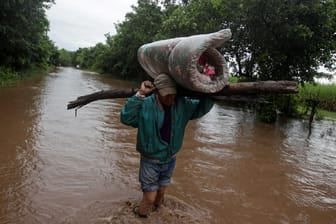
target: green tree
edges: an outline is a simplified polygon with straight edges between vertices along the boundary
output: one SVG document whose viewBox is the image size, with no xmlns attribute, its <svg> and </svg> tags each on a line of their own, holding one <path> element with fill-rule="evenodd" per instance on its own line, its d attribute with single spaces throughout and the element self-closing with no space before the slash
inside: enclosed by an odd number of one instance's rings
<svg viewBox="0 0 336 224">
<path fill-rule="evenodd" d="M 127 13 L 124 21 L 116 25 L 117 34 L 112 37 L 108 35 L 106 40 L 108 47 L 101 58 L 103 59 L 103 68 L 104 72 L 112 73 L 118 75 L 123 78 L 132 78 L 141 79 L 147 76 L 138 63 L 137 58 L 137 49 L 143 44 L 151 42 L 155 40 L 161 26 L 162 18 L 161 8 L 156 1 L 144 0 L 138 0 L 138 6 L 132 6 L 133 12 Z"/>
<path fill-rule="evenodd" d="M 336 18 L 336 4 L 334 0 L 323 1 L 319 0 L 292 0 L 288 1 L 276 0 L 195 0 L 178 6 L 163 22 L 161 33 L 165 33 L 169 37 L 212 32 L 225 28 L 231 28 L 233 35 L 232 40 L 221 49 L 229 58 L 235 75 L 252 79 L 272 80 L 285 79 L 295 79 L 303 81 L 312 81 L 314 76 L 318 75 L 317 69 L 322 64 L 330 68 L 335 64 L 335 52 L 336 46 L 335 42 Z"/>
<path fill-rule="evenodd" d="M 45 9 L 49 7 L 53 2 L 53 0 L 4 0 L 0 5 L 0 12 L 1 10 L 0 19 L 0 65 L 17 69 L 23 69 L 28 68 L 33 65 L 44 66 L 45 64 L 50 62 L 49 58 L 52 52 L 53 44 L 48 38 L 47 33 L 49 24 L 45 14 Z"/>
<path fill-rule="evenodd" d="M 51 51 L 49 59 L 50 64 L 54 66 L 58 66 L 60 64 L 59 60 L 60 62 L 60 54 L 58 49 L 54 44 L 53 42 L 50 47 L 50 51 Z"/>
<path fill-rule="evenodd" d="M 105 62 L 106 53 L 107 53 L 109 49 L 108 45 L 100 43 L 98 43 L 93 47 L 85 48 L 81 48 L 72 54 L 72 64 L 77 67 L 78 66 L 82 67 L 81 68 L 93 70 L 100 72 L 104 72 L 104 68 L 108 69 L 108 64 L 105 68 L 104 62 Z"/>
<path fill-rule="evenodd" d="M 251 32 L 255 46 L 254 53 L 259 63 L 260 73 L 262 79 L 287 79 L 298 78 L 303 81 L 312 81 L 314 76 L 317 74 L 317 69 L 320 64 L 326 64 L 331 58 L 335 50 L 336 37 L 335 33 L 336 27 L 336 6 L 334 1 L 323 1 L 311 0 L 309 1 L 290 1 L 286 4 L 281 1 L 271 4 L 266 1 L 262 2 L 260 7 L 263 13 L 259 15 L 251 15 L 250 20 Z M 262 38 L 257 38 L 257 34 L 262 30 L 265 31 L 258 36 Z M 261 25 L 252 27 L 252 23 Z"/>
<path fill-rule="evenodd" d="M 68 51 L 64 49 L 60 49 L 59 51 L 58 49 L 58 56 L 59 54 L 58 61 L 58 65 L 63 66 L 72 66 L 72 52 Z"/>
<path fill-rule="evenodd" d="M 89 66 L 88 66 L 90 62 L 89 61 L 89 48 L 80 48 L 74 53 L 73 57 L 73 61 L 72 64 L 77 67 L 78 66 L 85 69 L 89 68 Z"/>
<path fill-rule="evenodd" d="M 244 69 L 250 72 L 250 76 L 264 80 L 273 79 L 273 80 L 284 79 L 297 79 L 303 81 L 312 81 L 317 72 L 318 66 L 322 64 L 329 66 L 336 60 L 332 57 L 336 49 L 336 2 L 333 0 L 307 0 L 303 1 L 299 0 L 290 0 L 286 1 L 278 0 L 249 0 L 239 1 L 238 7 L 233 5 L 238 1 L 224 0 L 216 0 L 215 2 L 226 21 L 222 22 L 232 25 L 233 39 L 242 43 L 239 49 L 242 53 L 238 54 L 233 50 L 230 55 L 242 55 L 243 58 L 235 58 L 238 64 L 243 59 L 245 62 L 245 67 L 251 69 Z M 231 15 L 231 19 L 224 15 L 225 14 Z M 232 11 L 230 14 L 230 7 Z"/>
</svg>

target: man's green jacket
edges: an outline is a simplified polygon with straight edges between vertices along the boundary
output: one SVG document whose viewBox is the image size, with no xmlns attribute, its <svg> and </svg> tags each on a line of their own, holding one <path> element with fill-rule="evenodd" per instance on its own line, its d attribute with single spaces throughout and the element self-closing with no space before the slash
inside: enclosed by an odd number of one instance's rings
<svg viewBox="0 0 336 224">
<path fill-rule="evenodd" d="M 175 99 L 175 103 L 171 108 L 171 117 L 172 121 L 171 126 L 171 135 L 169 144 L 160 138 L 160 128 L 162 127 L 164 119 L 164 110 L 156 94 L 153 94 L 145 98 L 134 96 L 128 99 L 121 111 L 121 122 L 132 127 L 138 128 L 137 141 L 136 149 L 143 157 L 160 161 L 160 163 L 166 163 L 180 150 L 182 145 L 186 126 L 189 120 L 198 118 L 210 111 L 214 103 L 211 99 L 191 99 L 187 97 L 181 97 L 177 96 Z"/>
</svg>

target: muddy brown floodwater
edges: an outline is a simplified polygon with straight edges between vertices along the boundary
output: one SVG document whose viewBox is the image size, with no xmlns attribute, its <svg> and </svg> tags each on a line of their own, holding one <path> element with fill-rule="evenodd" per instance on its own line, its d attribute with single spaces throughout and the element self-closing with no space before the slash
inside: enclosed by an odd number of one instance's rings
<svg viewBox="0 0 336 224">
<path fill-rule="evenodd" d="M 316 223 L 320 224 L 336 223 L 336 127 L 333 121 L 314 121 L 312 132 L 309 137 L 306 121 L 281 119 L 275 124 L 265 124 L 258 121 L 252 112 L 218 103 L 213 108 L 206 116 L 190 123 L 187 128 L 183 148 L 178 157 L 172 186 L 168 189 L 166 201 L 163 207 L 152 213 L 148 220 L 137 219 L 131 212 L 133 206 L 138 203 L 141 196 L 138 175 L 139 156 L 134 149 L 136 130 L 120 123 L 119 112 L 126 99 L 103 100 L 94 102 L 80 109 L 76 118 L 73 110 L 66 110 L 66 104 L 80 96 L 104 89 L 139 87 L 134 84 L 70 68 L 60 68 L 58 72 L 50 74 L 43 78 L 25 81 L 17 86 L 0 89 L 0 223 L 25 223 L 29 224 L 48 223 L 211 223 L 219 224 L 228 223 Z"/>
</svg>

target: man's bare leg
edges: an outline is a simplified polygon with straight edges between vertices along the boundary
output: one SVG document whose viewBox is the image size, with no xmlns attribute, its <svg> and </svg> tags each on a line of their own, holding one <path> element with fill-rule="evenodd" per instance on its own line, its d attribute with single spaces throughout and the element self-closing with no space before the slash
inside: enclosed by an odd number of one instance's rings
<svg viewBox="0 0 336 224">
<path fill-rule="evenodd" d="M 152 192 L 143 192 L 143 197 L 140 203 L 139 209 L 138 211 L 139 215 L 143 215 L 144 216 L 149 215 L 150 211 L 151 213 L 152 207 L 153 205 L 157 196 L 157 192 L 160 190 Z"/>
<path fill-rule="evenodd" d="M 155 198 L 154 205 L 156 208 L 160 206 L 163 203 L 164 199 L 164 195 L 167 187 L 165 186 L 161 186 L 158 190 Z"/>
</svg>

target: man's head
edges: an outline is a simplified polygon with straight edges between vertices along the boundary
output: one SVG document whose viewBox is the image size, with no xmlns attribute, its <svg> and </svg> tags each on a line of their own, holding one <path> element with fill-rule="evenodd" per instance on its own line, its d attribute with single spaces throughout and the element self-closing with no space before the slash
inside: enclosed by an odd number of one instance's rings
<svg viewBox="0 0 336 224">
<path fill-rule="evenodd" d="M 174 104 L 176 95 L 177 94 L 176 85 L 176 84 L 173 79 L 169 76 L 165 74 L 160 74 L 155 78 L 154 83 L 155 86 L 158 91 L 159 98 L 162 103 L 168 106 L 170 106 Z"/>
</svg>

